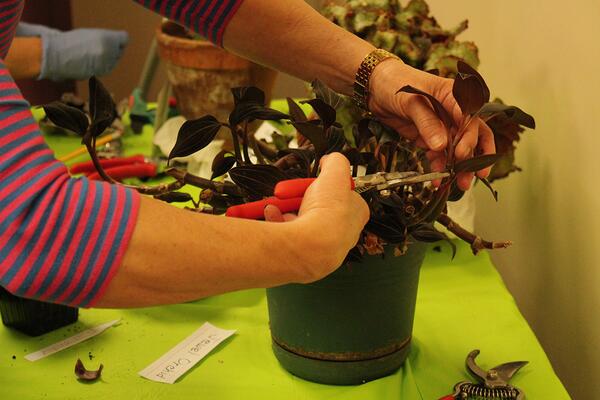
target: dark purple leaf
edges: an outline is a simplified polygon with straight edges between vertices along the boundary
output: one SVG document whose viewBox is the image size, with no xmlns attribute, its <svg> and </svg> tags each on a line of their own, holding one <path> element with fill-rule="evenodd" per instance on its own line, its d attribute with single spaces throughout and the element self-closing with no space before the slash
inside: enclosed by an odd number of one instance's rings
<svg viewBox="0 0 600 400">
<path fill-rule="evenodd" d="M 331 106 L 324 102 L 322 99 L 317 98 L 300 102 L 310 104 L 317 114 L 323 123 L 325 129 L 327 129 L 335 123 L 336 119 L 336 110 Z"/>
<path fill-rule="evenodd" d="M 255 103 L 261 105 L 265 105 L 265 96 L 264 92 L 260 89 L 255 87 L 236 87 L 231 89 L 234 99 L 234 103 L 236 106 L 240 103 L 247 102 Z"/>
<path fill-rule="evenodd" d="M 454 169 L 455 172 L 476 172 L 488 167 L 494 164 L 502 155 L 498 154 L 488 154 L 474 157 L 469 159 L 463 160 L 455 164 Z"/>
<path fill-rule="evenodd" d="M 410 231 L 410 234 L 415 240 L 428 243 L 432 243 L 437 242 L 443 240 L 449 243 L 451 247 L 452 251 L 452 259 L 454 259 L 456 252 L 456 246 L 454 242 L 444 233 L 439 231 L 431 224 L 420 224 Z"/>
<path fill-rule="evenodd" d="M 80 359 L 78 359 L 75 366 L 74 372 L 78 379 L 86 381 L 94 381 L 100 378 L 103 369 L 103 365 L 101 363 L 98 370 L 87 370 Z"/>
<path fill-rule="evenodd" d="M 453 87 L 453 95 L 464 115 L 473 115 L 480 109 L 485 102 L 481 86 L 477 78 L 471 75 L 465 75 L 458 73 L 454 80 Z"/>
<path fill-rule="evenodd" d="M 458 201 L 464 196 L 465 192 L 459 188 L 457 183 L 455 179 L 452 183 L 450 193 L 448 198 L 448 202 L 449 201 L 453 202 Z"/>
<path fill-rule="evenodd" d="M 282 158 L 288 154 L 293 154 L 295 158 L 303 169 L 308 170 L 311 164 L 315 159 L 315 155 L 313 151 L 306 149 L 289 148 L 284 150 L 279 151 L 277 155 L 278 159 Z"/>
<path fill-rule="evenodd" d="M 344 101 L 343 97 L 337 93 L 326 86 L 325 84 L 318 80 L 314 80 L 310 83 L 315 93 L 316 97 L 322 100 L 326 103 L 332 107 L 337 110 L 341 106 L 343 105 Z"/>
<path fill-rule="evenodd" d="M 298 132 L 309 140 L 315 147 L 316 153 L 322 155 L 327 148 L 327 138 L 324 131 L 323 127 L 307 121 L 308 122 L 295 122 L 291 124 L 298 130 Z"/>
<path fill-rule="evenodd" d="M 440 214 L 444 211 L 449 194 L 450 190 L 450 185 L 444 184 L 435 191 L 432 197 L 419 212 L 418 212 L 413 221 L 411 221 L 411 225 L 420 223 L 424 221 L 427 222 L 431 222 L 435 221 Z"/>
<path fill-rule="evenodd" d="M 433 75 L 438 76 L 440 75 L 440 73 L 439 69 L 435 68 L 433 69 L 427 70 L 426 72 Z"/>
<path fill-rule="evenodd" d="M 476 178 L 480 181 L 489 189 L 493 196 L 496 202 L 498 201 L 498 192 L 492 187 L 490 182 L 485 178 Z"/>
<path fill-rule="evenodd" d="M 373 135 L 372 131 L 370 130 L 369 125 L 371 120 L 366 118 L 360 120 L 356 127 L 355 138 L 356 145 L 358 149 L 364 148 L 367 144 L 369 140 Z"/>
<path fill-rule="evenodd" d="M 434 228 L 432 224 L 419 224 L 410 230 L 410 235 L 415 239 L 419 241 L 429 243 L 433 243 L 438 241 L 448 239 L 447 235 L 441 232 Z"/>
<path fill-rule="evenodd" d="M 394 219 L 387 216 L 382 217 L 372 215 L 365 227 L 366 230 L 378 236 L 390 244 L 403 243 L 407 235 L 406 227 L 401 224 Z"/>
<path fill-rule="evenodd" d="M 536 127 L 535 120 L 532 116 L 515 106 L 511 106 L 496 102 L 485 103 L 478 112 L 478 116 L 492 118 L 497 115 L 503 113 L 512 121 L 520 125 L 533 129 Z"/>
<path fill-rule="evenodd" d="M 235 164 L 236 160 L 232 153 L 225 150 L 222 150 L 217 154 L 213 160 L 211 168 L 212 173 L 211 176 L 211 180 L 223 175 L 229 171 Z"/>
<path fill-rule="evenodd" d="M 287 179 L 286 175 L 276 167 L 271 165 L 258 164 L 256 165 L 247 165 L 235 167 L 229 171 L 229 175 L 236 184 L 250 194 L 261 197 L 265 197 L 272 196 L 276 184 L 280 181 Z"/>
<path fill-rule="evenodd" d="M 461 60 L 457 60 L 457 69 L 460 74 L 466 75 L 470 75 L 475 76 L 480 83 L 483 93 L 484 103 L 489 102 L 490 96 L 490 91 L 485 81 L 481 75 L 475 69 L 465 62 Z"/>
<path fill-rule="evenodd" d="M 303 122 L 307 121 L 307 118 L 304 112 L 300 106 L 292 99 L 288 97 L 286 99 L 288 104 L 289 114 L 291 118 L 292 121 L 297 122 Z"/>
<path fill-rule="evenodd" d="M 288 115 L 260 104 L 252 102 L 241 102 L 236 105 L 229 117 L 229 124 L 233 127 L 243 122 L 251 122 L 254 120 L 274 120 L 289 119 Z"/>
<path fill-rule="evenodd" d="M 89 125 L 88 119 L 84 112 L 74 107 L 69 106 L 61 102 L 56 101 L 43 106 L 46 116 L 56 125 L 62 128 L 66 129 L 83 136 Z"/>
<path fill-rule="evenodd" d="M 433 96 L 429 94 L 411 86 L 407 85 L 400 89 L 396 93 L 404 92 L 408 93 L 421 95 L 427 98 L 433 107 L 436 114 L 442 121 L 448 129 L 455 126 L 455 123 L 453 118 L 438 100 Z"/>
<path fill-rule="evenodd" d="M 117 116 L 115 104 L 110 94 L 99 80 L 92 76 L 89 80 L 89 105 L 92 122 L 90 129 L 90 132 L 93 137 L 96 137 L 103 133 L 112 123 Z"/>
<path fill-rule="evenodd" d="M 158 195 L 155 195 L 154 198 L 168 203 L 183 203 L 188 202 L 193 200 L 192 196 L 188 193 L 180 192 L 169 192 Z"/>
<path fill-rule="evenodd" d="M 333 126 L 331 126 L 327 136 L 328 147 L 325 153 L 340 152 L 344 147 L 346 143 L 343 129 Z"/>
<path fill-rule="evenodd" d="M 222 124 L 213 116 L 208 115 L 198 119 L 186 121 L 181 127 L 179 131 L 176 143 L 169 155 L 168 160 L 178 157 L 184 157 L 192 154 L 202 149 L 210 144 L 216 136 Z"/>
</svg>

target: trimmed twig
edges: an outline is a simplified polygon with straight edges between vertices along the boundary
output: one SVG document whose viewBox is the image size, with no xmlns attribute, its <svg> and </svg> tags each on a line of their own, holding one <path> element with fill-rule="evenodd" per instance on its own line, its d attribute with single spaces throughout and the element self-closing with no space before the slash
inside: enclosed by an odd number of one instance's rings
<svg viewBox="0 0 600 400">
<path fill-rule="evenodd" d="M 176 168 L 173 168 L 165 171 L 165 173 L 181 182 L 204 189 L 210 189 L 217 193 L 239 197 L 243 197 L 242 191 L 234 184 L 230 182 L 218 182 L 203 178 L 190 174 L 187 172 Z"/>
<path fill-rule="evenodd" d="M 458 237 L 471 245 L 471 249 L 475 255 L 482 249 L 493 249 L 506 248 L 513 244 L 511 241 L 497 242 L 493 242 L 484 240 L 480 237 L 466 230 L 454 221 L 446 214 L 443 213 L 438 216 L 437 221 Z"/>
<path fill-rule="evenodd" d="M 85 144 L 94 166 L 102 179 L 112 184 L 117 184 L 127 188 L 135 190 L 142 194 L 151 195 L 158 195 L 177 190 L 184 186 L 184 182 L 179 180 L 166 184 L 162 184 L 155 186 L 148 186 L 144 185 L 140 186 L 125 184 L 119 182 L 110 177 L 103 168 L 98 158 L 96 151 L 96 138 L 94 136 L 91 140 L 84 140 Z"/>
</svg>

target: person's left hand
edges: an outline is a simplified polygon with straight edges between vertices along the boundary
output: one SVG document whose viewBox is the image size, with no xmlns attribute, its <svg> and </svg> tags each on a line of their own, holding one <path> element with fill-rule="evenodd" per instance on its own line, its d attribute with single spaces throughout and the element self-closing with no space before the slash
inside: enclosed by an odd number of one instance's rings
<svg viewBox="0 0 600 400">
<path fill-rule="evenodd" d="M 418 70 L 406 65 L 400 61 L 390 59 L 383 62 L 374 69 L 370 82 L 369 108 L 380 120 L 398 131 L 402 136 L 415 141 L 420 146 L 429 150 L 427 156 L 434 171 L 443 171 L 446 167 L 446 157 L 444 151 L 448 145 L 447 131 L 442 121 L 438 118 L 427 99 L 420 95 L 396 92 L 404 86 L 409 85 L 421 90 L 435 97 L 459 124 L 463 117 L 459 106 L 452 94 L 453 81 Z M 480 118 L 474 118 L 468 126 L 462 138 L 455 148 L 455 155 L 457 162 L 481 154 L 493 154 L 495 150 L 493 132 Z M 457 179 L 458 187 L 462 190 L 468 190 L 473 179 L 473 173 L 459 173 Z M 488 177 L 491 167 L 489 167 L 477 172 L 478 178 Z"/>
<path fill-rule="evenodd" d="M 17 29 L 17 36 L 40 36 L 43 50 L 41 72 L 38 79 L 50 79 L 56 81 L 71 79 L 87 79 L 92 76 L 100 76 L 108 73 L 115 67 L 123 52 L 128 42 L 128 34 L 124 31 L 101 29 L 77 29 L 65 32 L 39 25 L 24 23 L 20 23 Z"/>
</svg>

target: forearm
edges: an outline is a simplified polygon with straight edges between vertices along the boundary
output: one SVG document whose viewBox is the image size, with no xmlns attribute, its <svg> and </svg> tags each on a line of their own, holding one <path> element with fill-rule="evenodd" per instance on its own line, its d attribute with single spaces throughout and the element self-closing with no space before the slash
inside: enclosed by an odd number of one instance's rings
<svg viewBox="0 0 600 400">
<path fill-rule="evenodd" d="M 312 268 L 318 269 L 316 263 L 335 263 L 329 255 L 319 251 L 318 242 L 306 251 L 305 230 L 301 229 L 302 221 L 282 224 L 231 218 L 191 213 L 151 199 L 143 198 L 137 223 L 122 264 L 102 297 L 95 303 L 94 307 L 133 307 L 184 302 L 230 291 L 250 288 L 269 287 L 291 282 L 310 281 Z"/>
<path fill-rule="evenodd" d="M 317 78 L 337 91 L 348 95 L 352 93 L 352 87 L 357 69 L 365 56 L 374 49 L 372 45 L 327 20 L 302 0 L 245 0 L 231 20 L 225 31 L 224 47 L 244 57 L 287 73 L 308 81 Z"/>
<path fill-rule="evenodd" d="M 42 59 L 42 47 L 41 38 L 37 37 L 16 37 L 13 40 L 8 53 L 5 59 L 5 63 L 9 70 L 11 75 L 15 79 L 23 79 L 36 78 L 40 75 Z"/>
</svg>

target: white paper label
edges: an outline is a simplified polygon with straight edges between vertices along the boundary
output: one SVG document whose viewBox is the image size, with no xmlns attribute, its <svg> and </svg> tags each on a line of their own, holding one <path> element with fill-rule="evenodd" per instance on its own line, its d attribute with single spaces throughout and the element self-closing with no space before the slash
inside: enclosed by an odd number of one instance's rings
<svg viewBox="0 0 600 400">
<path fill-rule="evenodd" d="M 275 132 L 280 135 L 283 135 L 281 131 L 276 127 L 267 121 L 264 121 L 259 127 L 256 131 L 254 135 L 257 140 L 265 140 L 268 144 L 273 142 L 272 136 Z"/>
<path fill-rule="evenodd" d="M 78 333 L 68 338 L 58 342 L 40 350 L 25 356 L 25 359 L 33 362 L 46 357 L 50 355 L 79 343 L 97 335 L 98 335 L 119 322 L 120 318 L 97 326 Z"/>
<path fill-rule="evenodd" d="M 207 322 L 192 334 L 177 345 L 156 361 L 138 373 L 143 377 L 158 382 L 172 384 L 182 375 L 190 369 L 201 360 L 220 343 L 235 333 L 235 330 L 225 330 L 218 328 Z"/>
</svg>

